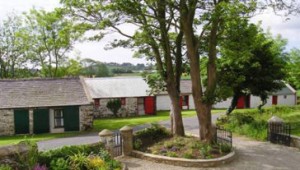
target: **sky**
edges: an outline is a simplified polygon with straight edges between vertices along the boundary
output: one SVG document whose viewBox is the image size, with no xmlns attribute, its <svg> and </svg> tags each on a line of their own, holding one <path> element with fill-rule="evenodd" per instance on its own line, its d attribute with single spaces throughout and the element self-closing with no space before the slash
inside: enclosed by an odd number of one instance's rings
<svg viewBox="0 0 300 170">
<path fill-rule="evenodd" d="M 118 63 L 129 62 L 134 64 L 141 63 L 148 63 L 145 59 L 141 59 L 133 58 L 133 51 L 129 49 L 118 48 L 111 50 L 105 50 L 104 48 L 107 43 L 117 37 L 113 35 L 105 38 L 100 42 L 90 42 L 76 43 L 74 50 L 75 51 L 69 55 L 73 55 L 78 52 L 82 58 L 89 58 L 103 62 L 114 62 Z M 269 29 L 273 35 L 281 34 L 283 38 L 288 40 L 287 50 L 294 48 L 300 48 L 300 16 L 290 16 L 289 20 L 285 21 L 285 19 L 279 16 L 274 15 L 272 12 L 268 12 L 257 16 L 252 19 L 252 22 L 256 23 L 261 20 L 263 29 L 265 30 Z M 8 13 L 15 12 L 16 14 L 28 11 L 33 7 L 40 9 L 51 10 L 60 5 L 58 0 L 0 0 L 0 21 L 6 17 Z"/>
</svg>

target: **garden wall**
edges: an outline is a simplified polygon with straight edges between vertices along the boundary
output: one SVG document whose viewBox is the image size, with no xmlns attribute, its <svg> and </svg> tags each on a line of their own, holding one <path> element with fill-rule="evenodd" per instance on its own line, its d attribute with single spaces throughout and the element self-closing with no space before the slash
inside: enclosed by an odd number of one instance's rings
<svg viewBox="0 0 300 170">
<path fill-rule="evenodd" d="M 300 137 L 291 135 L 291 142 L 290 146 L 293 147 L 299 148 L 300 150 Z"/>
<path fill-rule="evenodd" d="M 0 164 L 7 164 L 12 165 L 17 164 L 18 155 L 19 156 L 27 157 L 26 156 L 30 150 L 30 146 L 24 143 L 20 143 L 20 144 L 8 146 L 0 147 Z"/>
</svg>

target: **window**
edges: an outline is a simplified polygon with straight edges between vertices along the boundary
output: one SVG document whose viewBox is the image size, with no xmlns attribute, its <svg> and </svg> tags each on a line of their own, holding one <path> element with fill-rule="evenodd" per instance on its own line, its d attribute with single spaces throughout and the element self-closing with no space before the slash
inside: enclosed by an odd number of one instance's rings
<svg viewBox="0 0 300 170">
<path fill-rule="evenodd" d="M 284 99 L 287 99 L 287 95 L 284 95 Z"/>
<path fill-rule="evenodd" d="M 189 104 L 189 96 L 182 96 L 182 106 L 188 106 Z"/>
<path fill-rule="evenodd" d="M 125 98 L 121 98 L 121 105 L 125 105 L 126 103 L 126 102 Z"/>
<path fill-rule="evenodd" d="M 100 99 L 94 99 L 94 104 L 95 108 L 98 108 L 100 105 Z"/>
<path fill-rule="evenodd" d="M 64 127 L 64 126 L 63 110 L 62 109 L 55 109 L 54 112 L 54 126 L 55 128 L 59 128 Z"/>
</svg>

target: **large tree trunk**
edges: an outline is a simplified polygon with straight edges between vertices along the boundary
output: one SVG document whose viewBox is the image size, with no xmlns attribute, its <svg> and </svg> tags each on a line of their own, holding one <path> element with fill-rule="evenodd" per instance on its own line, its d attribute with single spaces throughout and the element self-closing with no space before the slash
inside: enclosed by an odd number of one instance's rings
<svg viewBox="0 0 300 170">
<path fill-rule="evenodd" d="M 172 129 L 174 135 L 180 136 L 184 136 L 185 134 L 184 129 L 183 122 L 181 114 L 181 108 L 179 104 L 180 97 L 179 93 L 176 89 L 176 88 L 175 84 L 169 84 L 171 85 L 167 85 L 167 89 L 171 102 L 171 107 L 172 115 L 173 119 L 170 121 L 173 121 L 173 123 L 170 123 L 174 126 L 170 128 Z"/>
</svg>

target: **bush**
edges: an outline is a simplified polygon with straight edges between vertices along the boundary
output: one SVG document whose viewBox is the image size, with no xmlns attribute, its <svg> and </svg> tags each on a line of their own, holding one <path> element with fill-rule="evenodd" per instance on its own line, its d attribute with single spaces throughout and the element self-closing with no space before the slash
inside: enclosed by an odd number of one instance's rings
<svg viewBox="0 0 300 170">
<path fill-rule="evenodd" d="M 106 106 L 108 109 L 112 111 L 115 117 L 118 117 L 117 114 L 122 105 L 121 104 L 121 100 L 119 99 L 115 99 L 113 100 L 109 100 Z"/>
<path fill-rule="evenodd" d="M 38 162 L 45 165 L 50 166 L 51 161 L 54 160 L 61 158 L 66 160 L 67 159 L 71 156 L 82 153 L 83 154 L 87 155 L 95 153 L 96 155 L 100 151 L 104 149 L 104 147 L 102 143 L 96 143 L 98 144 L 90 145 L 71 146 L 66 146 L 59 149 L 52 150 L 44 152 L 40 152 L 38 158 Z"/>
<path fill-rule="evenodd" d="M 12 168 L 8 165 L 0 165 L 0 170 L 12 170 Z"/>
<path fill-rule="evenodd" d="M 150 145 L 161 140 L 162 139 L 166 138 L 171 137 L 171 133 L 165 128 L 160 126 L 157 124 L 151 124 L 151 127 L 145 129 L 137 132 L 136 133 L 134 137 L 135 139 L 134 145 L 135 149 L 141 149 L 141 147 L 149 146 Z"/>
<path fill-rule="evenodd" d="M 61 158 L 57 158 L 59 159 L 52 160 L 50 164 L 52 170 L 68 170 L 69 168 L 69 164 L 68 160 Z"/>
</svg>

